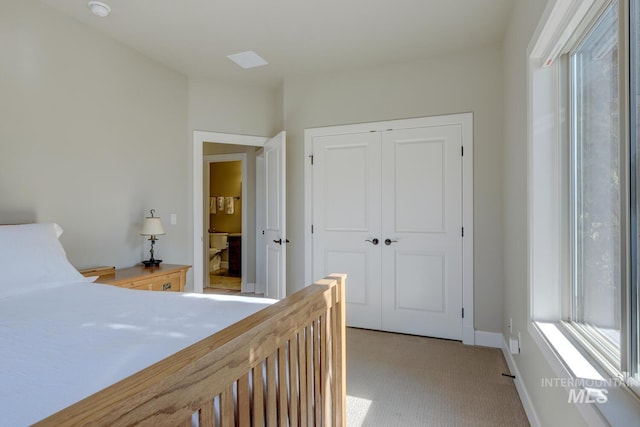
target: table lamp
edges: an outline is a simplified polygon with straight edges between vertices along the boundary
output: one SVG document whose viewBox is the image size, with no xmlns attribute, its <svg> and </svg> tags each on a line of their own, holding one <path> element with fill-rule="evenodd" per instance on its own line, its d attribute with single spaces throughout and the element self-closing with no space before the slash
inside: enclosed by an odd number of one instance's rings
<svg viewBox="0 0 640 427">
<path fill-rule="evenodd" d="M 156 235 L 164 235 L 165 233 L 160 217 L 154 217 L 155 209 L 150 209 L 151 217 L 145 217 L 142 229 L 140 234 L 144 236 L 150 236 L 148 240 L 151 241 L 150 259 L 142 263 L 147 267 L 153 267 L 158 266 L 163 261 L 154 259 L 154 244 L 157 239 Z"/>
</svg>

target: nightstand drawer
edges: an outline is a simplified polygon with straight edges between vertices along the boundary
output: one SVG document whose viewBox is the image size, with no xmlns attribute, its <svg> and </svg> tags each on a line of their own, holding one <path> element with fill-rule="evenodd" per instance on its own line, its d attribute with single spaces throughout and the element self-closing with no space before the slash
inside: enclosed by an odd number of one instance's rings
<svg viewBox="0 0 640 427">
<path fill-rule="evenodd" d="M 165 274 L 151 278 L 138 280 L 134 282 L 132 287 L 136 289 L 140 289 L 158 291 L 180 291 L 180 272 Z"/>
<path fill-rule="evenodd" d="M 180 277 L 172 277 L 172 278 L 159 282 L 152 284 L 150 289 L 154 291 L 163 291 L 180 292 Z"/>
<path fill-rule="evenodd" d="M 97 282 L 137 290 L 164 291 L 179 292 L 183 291 L 186 281 L 186 272 L 191 266 L 164 264 L 158 267 L 147 268 L 140 266 L 114 270 L 114 274 L 101 277 Z"/>
</svg>

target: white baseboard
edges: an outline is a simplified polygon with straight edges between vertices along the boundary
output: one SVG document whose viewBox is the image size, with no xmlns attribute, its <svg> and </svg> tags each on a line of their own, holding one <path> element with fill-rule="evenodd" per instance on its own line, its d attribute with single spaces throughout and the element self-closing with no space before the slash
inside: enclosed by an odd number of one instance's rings
<svg viewBox="0 0 640 427">
<path fill-rule="evenodd" d="M 508 349 L 508 344 L 502 335 L 502 346 L 501 346 L 504 357 L 511 373 L 515 377 L 513 380 L 517 391 L 530 424 L 533 427 L 541 427 L 541 424 L 528 393 L 521 378 L 520 373 L 511 354 Z"/>
<path fill-rule="evenodd" d="M 481 331 L 475 331 L 475 346 L 482 346 L 496 348 L 502 348 L 502 344 L 503 340 L 502 334 L 498 333 Z"/>
</svg>

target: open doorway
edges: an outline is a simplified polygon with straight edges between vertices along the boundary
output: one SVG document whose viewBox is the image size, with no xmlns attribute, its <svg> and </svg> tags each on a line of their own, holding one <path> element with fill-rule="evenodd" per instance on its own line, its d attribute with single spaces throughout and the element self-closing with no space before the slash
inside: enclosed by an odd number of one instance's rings
<svg viewBox="0 0 640 427">
<path fill-rule="evenodd" d="M 255 217 L 255 203 L 249 203 L 246 199 L 246 194 L 244 190 L 247 180 L 247 158 L 249 153 L 243 153 L 220 155 L 205 155 L 203 169 L 205 173 L 204 192 L 209 201 L 209 212 L 205 217 L 208 239 L 208 259 L 205 265 L 207 272 L 205 276 L 205 290 L 228 291 L 224 293 L 240 293 L 243 288 L 243 282 L 247 282 L 248 276 L 247 266 L 248 252 L 255 252 L 255 247 L 242 246 L 242 238 L 243 232 L 248 232 L 247 217 Z M 217 147 L 205 147 L 205 151 L 215 151 Z"/>
</svg>

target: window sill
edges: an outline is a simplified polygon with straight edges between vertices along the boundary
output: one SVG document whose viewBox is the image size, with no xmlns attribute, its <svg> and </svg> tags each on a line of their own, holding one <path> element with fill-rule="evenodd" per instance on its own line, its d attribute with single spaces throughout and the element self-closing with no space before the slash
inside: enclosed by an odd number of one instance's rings
<svg viewBox="0 0 640 427">
<path fill-rule="evenodd" d="M 557 376 L 556 378 L 541 378 L 540 387 L 564 387 L 568 394 L 568 403 L 574 403 L 589 425 L 595 426 L 640 424 L 640 401 L 622 381 L 606 374 L 563 334 L 557 323 L 549 322 L 531 322 L 528 329 L 534 341 Z"/>
</svg>

